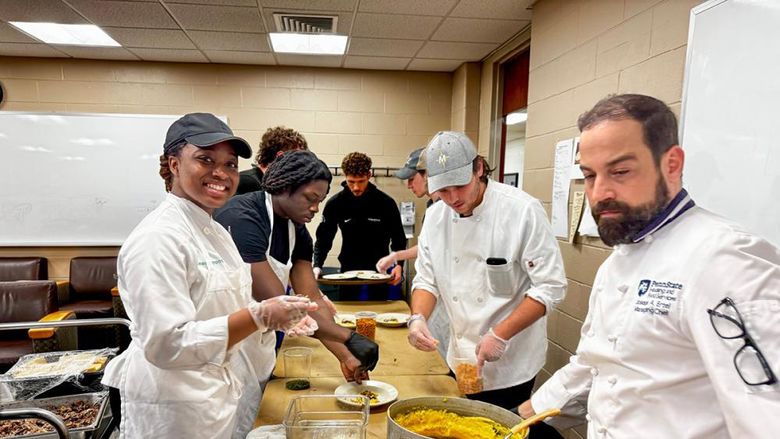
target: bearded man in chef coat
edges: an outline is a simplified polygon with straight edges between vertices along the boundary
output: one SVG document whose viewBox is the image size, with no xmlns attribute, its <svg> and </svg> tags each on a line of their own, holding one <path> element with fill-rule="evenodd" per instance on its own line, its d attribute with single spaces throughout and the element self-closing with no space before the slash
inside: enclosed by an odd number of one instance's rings
<svg viewBox="0 0 780 439">
<path fill-rule="evenodd" d="M 466 397 L 513 409 L 530 394 L 535 378 L 545 361 L 547 343 L 546 316 L 564 297 L 567 283 L 558 245 L 541 203 L 520 189 L 488 179 L 490 169 L 485 159 L 478 155 L 472 141 L 463 132 L 438 132 L 425 149 L 429 193 L 438 195 L 442 201 L 431 206 L 426 212 L 426 219 L 420 235 L 412 297 L 412 317 L 409 324 L 409 342 L 419 350 L 434 351 L 438 342 L 431 336 L 426 321 L 437 302 L 443 303 L 451 322 L 451 336 L 447 353 L 448 365 L 455 370 L 454 358 L 470 354 L 475 357 L 484 380 L 484 391 Z"/>
<path fill-rule="evenodd" d="M 581 166 L 585 179 L 585 189 L 602 241 L 615 249 L 597 272 L 577 353 L 518 409 L 523 417 L 551 408 L 560 408 L 565 415 L 586 416 L 589 438 L 776 438 L 780 432 L 780 387 L 777 378 L 780 367 L 780 252 L 776 247 L 729 221 L 700 208 L 682 186 L 684 151 L 679 145 L 676 117 L 666 104 L 649 96 L 628 94 L 606 97 L 579 118 Z"/>
</svg>

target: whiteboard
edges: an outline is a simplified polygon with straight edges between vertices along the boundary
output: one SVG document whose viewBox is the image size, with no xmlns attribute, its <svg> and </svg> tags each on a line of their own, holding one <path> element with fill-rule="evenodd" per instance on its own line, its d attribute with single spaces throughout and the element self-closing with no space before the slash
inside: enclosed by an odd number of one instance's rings
<svg viewBox="0 0 780 439">
<path fill-rule="evenodd" d="M 686 154 L 684 183 L 697 204 L 737 222 L 776 245 L 780 245 L 780 131 L 780 0 L 713 0 L 694 8 L 691 13 L 681 116 L 681 142 Z"/>
<path fill-rule="evenodd" d="M 0 246 L 74 246 L 120 245 L 142 218 L 155 208 L 165 197 L 164 183 L 159 174 L 159 159 L 168 127 L 181 116 L 101 114 L 83 114 L 0 112 L 0 148 L 3 164 L 0 179 L 2 194 L 0 201 Z"/>
</svg>

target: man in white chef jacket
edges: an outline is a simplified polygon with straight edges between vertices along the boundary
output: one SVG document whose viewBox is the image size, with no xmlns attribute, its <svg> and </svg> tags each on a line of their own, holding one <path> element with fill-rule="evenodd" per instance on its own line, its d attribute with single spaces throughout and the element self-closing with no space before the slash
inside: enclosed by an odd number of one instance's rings
<svg viewBox="0 0 780 439">
<path fill-rule="evenodd" d="M 606 98 L 579 118 L 581 162 L 586 191 L 603 242 L 615 248 L 596 275 L 577 353 L 519 408 L 521 416 L 551 408 L 561 408 L 566 415 L 587 415 L 589 438 L 777 438 L 780 434 L 780 389 L 777 378 L 780 367 L 780 253 L 776 247 L 727 220 L 698 207 L 682 185 L 684 153 L 678 143 L 676 117 L 662 101 L 641 95 L 619 95 Z"/>
<path fill-rule="evenodd" d="M 428 351 L 436 350 L 436 343 L 425 322 L 438 300 L 443 304 L 451 321 L 451 337 L 447 353 L 448 364 L 454 369 L 453 358 L 467 354 L 476 355 L 484 380 L 484 391 L 467 397 L 514 409 L 531 391 L 535 377 L 545 362 L 546 348 L 546 314 L 563 300 L 567 283 L 558 245 L 541 203 L 520 189 L 491 180 L 487 177 L 491 170 L 483 157 L 478 155 L 472 141 L 462 132 L 438 132 L 425 149 L 429 192 L 437 194 L 443 202 L 432 205 L 427 211 L 419 242 L 412 296 L 412 317 L 409 324 L 409 342 L 417 348 Z"/>
</svg>

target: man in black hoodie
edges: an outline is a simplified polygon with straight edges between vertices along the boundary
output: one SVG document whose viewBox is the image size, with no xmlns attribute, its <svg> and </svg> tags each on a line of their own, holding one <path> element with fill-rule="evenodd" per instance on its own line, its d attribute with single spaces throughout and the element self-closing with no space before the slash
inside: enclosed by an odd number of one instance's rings
<svg viewBox="0 0 780 439">
<path fill-rule="evenodd" d="M 377 261 L 388 253 L 388 248 L 395 252 L 406 248 L 406 239 L 397 205 L 394 200 L 370 182 L 372 161 L 367 155 L 357 152 L 349 153 L 343 160 L 341 167 L 346 177 L 342 191 L 334 195 L 325 205 L 321 222 L 317 229 L 313 261 L 315 276 L 319 276 L 323 265 L 333 242 L 337 229 L 342 231 L 342 247 L 338 257 L 342 272 L 354 270 L 374 270 Z M 402 265 L 398 264 L 392 271 L 393 279 L 391 283 L 396 284 L 400 282 L 402 273 Z M 354 299 L 355 292 L 350 292 L 341 288 L 341 299 Z"/>
</svg>

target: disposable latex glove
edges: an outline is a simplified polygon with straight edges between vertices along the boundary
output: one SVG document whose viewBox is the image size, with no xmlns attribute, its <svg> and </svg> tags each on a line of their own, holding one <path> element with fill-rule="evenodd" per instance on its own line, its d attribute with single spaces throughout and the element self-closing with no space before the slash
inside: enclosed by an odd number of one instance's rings
<svg viewBox="0 0 780 439">
<path fill-rule="evenodd" d="M 317 279 L 320 277 L 322 270 L 320 267 L 315 267 L 311 270 L 313 271 L 314 278 Z"/>
<path fill-rule="evenodd" d="M 386 273 L 388 269 L 392 266 L 397 264 L 398 260 L 397 259 L 397 252 L 392 252 L 386 256 L 381 258 L 376 265 L 377 272 L 382 273 Z"/>
<path fill-rule="evenodd" d="M 536 413 L 533 407 L 530 399 L 522 403 L 518 408 L 518 412 L 520 416 L 524 419 L 526 419 L 536 414 Z"/>
<path fill-rule="evenodd" d="M 408 340 L 410 344 L 419 350 L 426 351 L 432 351 L 436 350 L 438 344 L 438 340 L 434 339 L 429 329 L 425 317 L 419 314 L 414 314 L 410 319 L 408 324 L 409 330 Z"/>
<path fill-rule="evenodd" d="M 367 371 L 362 368 L 359 360 L 354 357 L 350 357 L 347 361 L 340 363 L 341 369 L 346 381 L 350 382 L 354 381 L 358 384 L 361 384 L 363 380 L 367 380 L 370 379 Z"/>
<path fill-rule="evenodd" d="M 311 316 L 307 315 L 302 319 L 293 327 L 286 331 L 286 335 L 291 337 L 304 336 L 309 336 L 313 335 L 315 331 L 319 329 L 316 321 L 311 317 Z"/>
<path fill-rule="evenodd" d="M 353 331 L 345 344 L 347 348 L 358 361 L 360 361 L 360 369 L 367 371 L 373 370 L 378 362 L 379 352 L 379 348 L 377 344 L 369 339 Z"/>
<path fill-rule="evenodd" d="M 505 353 L 508 341 L 497 336 L 491 327 L 488 332 L 481 337 L 479 342 L 476 347 L 475 351 L 478 362 L 477 366 L 480 370 L 485 362 L 493 362 L 499 360 L 503 355 Z"/>
<path fill-rule="evenodd" d="M 328 296 L 323 293 L 321 293 L 321 297 L 326 307 L 330 312 L 330 313 L 334 315 L 338 312 L 335 306 L 332 301 L 328 298 Z"/>
<path fill-rule="evenodd" d="M 259 302 L 253 301 L 247 307 L 255 323 L 259 329 L 264 331 L 269 329 L 274 330 L 286 331 L 293 327 L 305 317 L 309 311 L 313 311 L 317 309 L 316 303 L 310 301 L 308 298 L 296 296 L 279 296 Z"/>
</svg>

